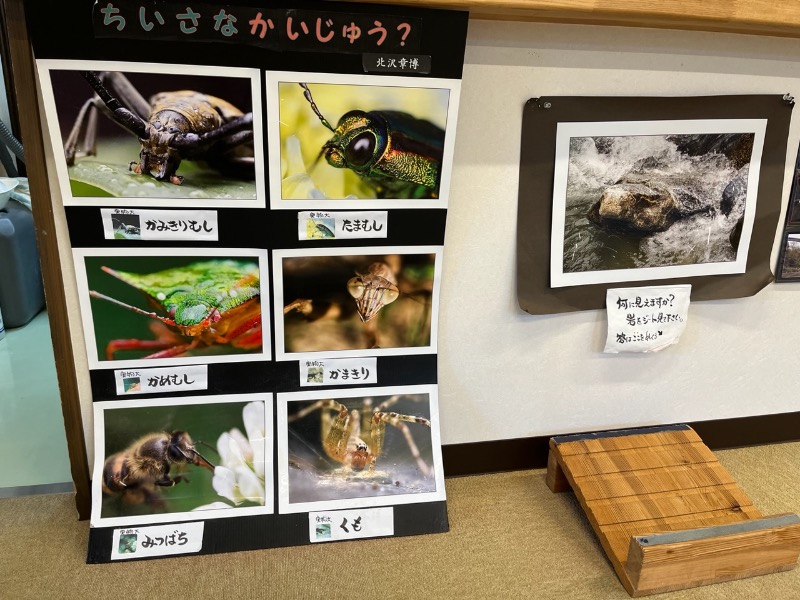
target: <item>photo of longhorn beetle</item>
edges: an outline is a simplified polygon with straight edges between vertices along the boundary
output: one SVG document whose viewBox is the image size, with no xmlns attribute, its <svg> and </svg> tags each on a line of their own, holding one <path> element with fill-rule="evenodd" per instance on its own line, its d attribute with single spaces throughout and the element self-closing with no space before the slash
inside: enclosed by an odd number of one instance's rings
<svg viewBox="0 0 800 600">
<path fill-rule="evenodd" d="M 434 200 L 439 198 L 445 155 L 445 143 L 451 89 L 323 83 L 309 81 L 299 82 L 278 81 L 280 143 L 282 176 L 281 199 L 373 199 Z"/>
<path fill-rule="evenodd" d="M 254 118 L 253 98 L 257 77 L 135 72 L 116 70 L 70 70 L 50 69 L 49 75 L 58 121 L 62 150 L 69 179 L 69 187 L 72 197 L 180 198 L 203 201 L 255 200 L 256 196 L 257 162 L 261 143 L 253 137 L 260 119 Z"/>
</svg>

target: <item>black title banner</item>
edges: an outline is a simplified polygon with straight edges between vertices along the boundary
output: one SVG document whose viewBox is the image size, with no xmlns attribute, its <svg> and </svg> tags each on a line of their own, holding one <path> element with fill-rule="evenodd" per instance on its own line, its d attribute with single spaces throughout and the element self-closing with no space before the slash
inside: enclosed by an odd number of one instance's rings
<svg viewBox="0 0 800 600">
<path fill-rule="evenodd" d="M 208 41 L 247 44 L 278 51 L 357 53 L 372 52 L 398 52 L 415 53 L 420 49 L 421 33 L 421 19 L 376 13 L 372 14 L 345 12 L 333 6 L 327 10 L 272 9 L 201 3 L 179 3 L 156 1 L 122 2 L 101 2 L 96 3 L 93 8 L 93 24 L 95 36 L 103 38 L 122 38 L 146 40 Z"/>
</svg>

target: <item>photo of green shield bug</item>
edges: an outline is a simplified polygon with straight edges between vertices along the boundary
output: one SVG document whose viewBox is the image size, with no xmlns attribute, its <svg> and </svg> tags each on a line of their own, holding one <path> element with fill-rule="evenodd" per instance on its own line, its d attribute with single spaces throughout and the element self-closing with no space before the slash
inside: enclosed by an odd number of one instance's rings
<svg viewBox="0 0 800 600">
<path fill-rule="evenodd" d="M 339 169 L 347 169 L 358 175 L 368 189 L 379 199 L 437 199 L 439 195 L 445 136 L 445 130 L 430 120 L 400 110 L 364 110 L 357 108 L 348 111 L 343 114 L 335 127 L 327 120 L 318 106 L 307 83 L 300 83 L 307 104 L 322 124 L 333 134 L 322 146 L 316 161 L 324 157 L 329 166 Z M 356 97 L 354 86 L 339 86 Z M 431 93 L 431 98 L 437 99 L 438 90 L 422 90 Z"/>
<path fill-rule="evenodd" d="M 261 351 L 262 347 L 262 314 L 260 300 L 260 275 L 258 259 L 200 259 L 191 257 L 183 260 L 172 259 L 173 266 L 159 268 L 170 261 L 170 257 L 86 257 L 89 297 L 103 301 L 92 306 L 92 313 L 98 354 L 104 354 L 107 361 L 137 358 L 156 359 L 213 354 L 235 354 Z M 147 310 L 136 305 L 135 297 L 145 296 L 154 310 Z M 128 316 L 118 308 L 146 317 Z M 114 280 L 127 284 L 121 287 Z M 134 292 L 130 298 L 127 288 Z M 131 270 L 122 270 L 118 264 Z M 130 266 L 135 263 L 135 272 Z"/>
</svg>

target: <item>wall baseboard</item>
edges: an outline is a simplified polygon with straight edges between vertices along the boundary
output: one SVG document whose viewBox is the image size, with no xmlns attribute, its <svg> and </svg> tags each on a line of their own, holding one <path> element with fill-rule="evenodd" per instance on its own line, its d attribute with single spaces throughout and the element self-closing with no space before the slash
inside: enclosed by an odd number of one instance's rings
<svg viewBox="0 0 800 600">
<path fill-rule="evenodd" d="M 447 445 L 442 448 L 445 475 L 449 477 L 475 475 L 496 472 L 546 468 L 550 438 L 562 434 L 547 436 Z M 695 422 L 688 423 L 712 450 L 796 441 L 800 441 L 800 412 L 787 413 Z M 568 432 L 569 435 L 592 432 Z"/>
</svg>

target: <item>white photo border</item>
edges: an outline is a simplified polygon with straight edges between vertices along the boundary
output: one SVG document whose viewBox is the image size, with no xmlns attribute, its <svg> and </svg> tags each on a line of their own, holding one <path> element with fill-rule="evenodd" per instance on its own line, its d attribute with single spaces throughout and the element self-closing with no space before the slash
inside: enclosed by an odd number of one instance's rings
<svg viewBox="0 0 800 600">
<path fill-rule="evenodd" d="M 165 398 L 138 399 L 134 402 L 127 400 L 93 402 L 94 418 L 94 462 L 92 482 L 92 503 L 90 521 L 90 527 L 134 526 L 138 525 L 192 521 L 203 521 L 211 519 L 255 515 L 266 515 L 275 513 L 274 498 L 274 486 L 275 476 L 273 451 L 274 441 L 271 437 L 273 430 L 273 393 L 246 394 Z M 261 507 L 249 507 L 168 513 L 123 517 L 101 517 L 103 469 L 106 457 L 105 448 L 105 412 L 117 409 L 127 409 L 154 406 L 175 406 L 234 403 L 263 402 L 265 407 L 265 419 L 264 428 L 267 438 L 265 442 L 265 505 Z"/>
<path fill-rule="evenodd" d="M 747 260 L 756 212 L 758 190 L 767 119 L 694 119 L 686 120 L 618 121 L 557 123 L 550 259 L 550 288 L 586 285 L 690 277 L 697 276 L 745 273 Z M 571 138 L 605 136 L 609 137 L 696 134 L 755 133 L 748 176 L 747 194 L 742 232 L 735 261 L 714 263 L 590 271 L 577 273 L 564 273 L 563 266 L 566 199 L 569 165 L 569 146 Z"/>
<path fill-rule="evenodd" d="M 417 208 L 447 208 L 450 192 L 461 85 L 460 79 L 362 75 L 349 75 L 329 73 L 306 73 L 275 71 L 266 71 L 265 76 L 267 112 L 267 132 L 270 180 L 269 185 L 271 209 L 307 209 L 326 210 L 349 209 Z M 448 89 L 449 93 L 441 176 L 440 174 L 439 199 L 283 199 L 281 175 L 280 110 L 279 83 L 302 83 L 313 84 L 337 84 L 341 85 L 430 89 Z"/>
<path fill-rule="evenodd" d="M 271 296 L 268 289 L 269 278 L 268 251 L 260 249 L 222 248 L 148 248 L 144 249 L 122 248 L 73 248 L 74 268 L 78 290 L 78 297 L 89 369 L 112 368 L 117 369 L 174 366 L 179 365 L 212 364 L 239 362 L 266 361 L 271 360 L 271 347 L 268 315 L 270 314 L 269 304 Z M 150 258 L 194 256 L 211 258 L 226 257 L 256 258 L 259 262 L 262 339 L 262 351 L 253 353 L 206 356 L 198 356 L 151 359 L 105 360 L 98 356 L 94 323 L 85 262 L 86 257 L 133 257 Z"/>
<path fill-rule="evenodd" d="M 287 514 L 334 510 L 349 508 L 360 508 L 442 501 L 446 501 L 441 445 L 438 400 L 438 386 L 434 384 L 416 385 L 372 388 L 357 388 L 334 390 L 318 390 L 276 394 L 277 400 L 276 418 L 277 424 L 277 460 L 278 514 Z M 288 441 L 288 402 L 320 399 L 356 398 L 366 396 L 385 396 L 397 394 L 427 394 L 430 406 L 431 426 L 431 438 L 435 487 L 435 491 L 412 494 L 405 494 L 295 503 L 289 502 Z"/>
<path fill-rule="evenodd" d="M 259 69 L 197 65 L 186 65 L 136 62 L 41 59 L 36 61 L 42 97 L 43 111 L 55 162 L 55 169 L 63 206 L 91 206 L 114 207 L 135 205 L 139 207 L 208 208 L 266 208 L 266 175 L 264 169 L 265 153 L 263 135 L 261 73 Z M 50 70 L 58 71 L 67 70 L 117 71 L 161 75 L 191 75 L 249 79 L 251 87 L 253 118 L 256 199 L 223 199 L 136 197 L 76 197 L 72 195 L 59 124 L 54 92 L 50 76 Z M 87 88 L 87 98 L 91 95 Z"/>
<path fill-rule="evenodd" d="M 277 249 L 272 251 L 273 285 L 273 294 L 272 298 L 274 317 L 275 361 L 281 361 L 327 358 L 390 356 L 437 354 L 439 300 L 441 287 L 443 246 L 383 246 L 378 247 L 315 248 L 293 249 Z M 426 346 L 394 348 L 349 349 L 345 350 L 323 350 L 307 352 L 286 352 L 285 345 L 283 283 L 283 267 L 282 262 L 283 258 L 337 256 L 367 256 L 389 254 L 409 255 L 434 254 L 434 267 L 433 288 L 431 300 L 431 327 L 430 344 Z"/>
</svg>

